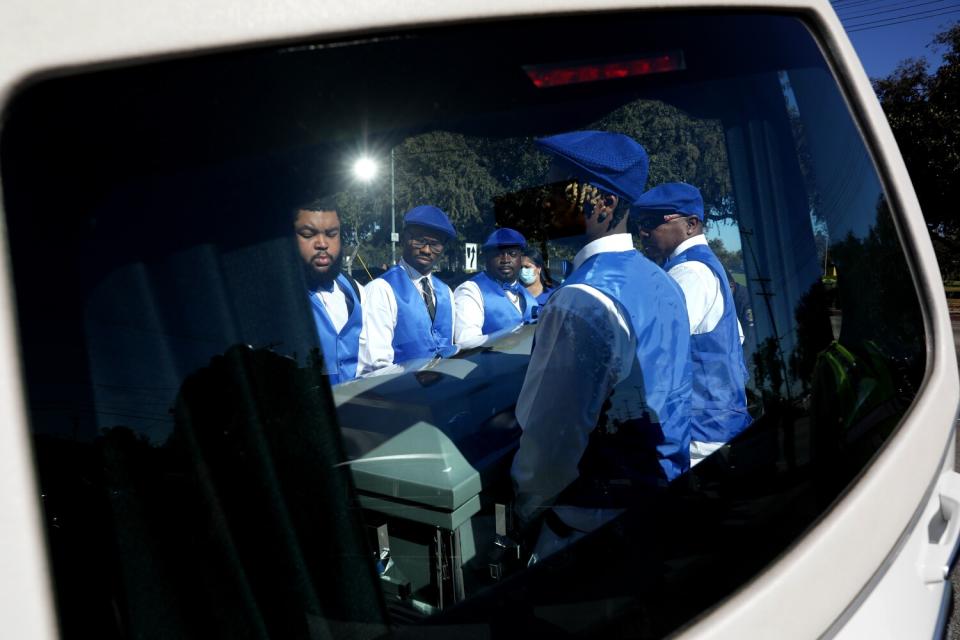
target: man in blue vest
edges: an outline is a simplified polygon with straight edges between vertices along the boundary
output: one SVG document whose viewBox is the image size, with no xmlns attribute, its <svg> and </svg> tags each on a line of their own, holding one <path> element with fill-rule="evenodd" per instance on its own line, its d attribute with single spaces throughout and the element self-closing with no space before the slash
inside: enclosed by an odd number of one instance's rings
<svg viewBox="0 0 960 640">
<path fill-rule="evenodd" d="M 502 228 L 492 232 L 481 248 L 486 270 L 458 286 L 454 293 L 457 320 L 454 331 L 454 341 L 461 348 L 468 348 L 482 344 L 487 336 L 503 330 L 508 330 L 533 321 L 538 303 L 518 280 L 526 241 L 523 235 L 513 229 Z"/>
<path fill-rule="evenodd" d="M 400 263 L 366 286 L 364 310 L 364 328 L 360 338 L 360 371 L 364 374 L 398 364 L 416 360 L 450 356 L 458 352 L 452 341 L 455 314 L 450 287 L 431 274 L 434 266 L 450 243 L 456 238 L 456 232 L 447 215 L 437 207 L 423 204 L 405 213 L 403 231 L 401 235 L 402 257 Z"/>
<path fill-rule="evenodd" d="M 702 196 L 697 188 L 685 183 L 667 183 L 647 191 L 633 205 L 647 251 L 663 260 L 663 267 L 683 290 L 687 306 L 691 335 L 691 354 L 693 365 L 693 395 L 691 401 L 691 464 L 694 465 L 718 449 L 748 426 L 752 420 L 747 410 L 745 391 L 745 369 L 742 350 L 743 334 L 737 317 L 735 303 L 725 270 L 709 246 L 703 232 L 704 209 Z"/>
<path fill-rule="evenodd" d="M 299 252 L 303 263 L 309 298 L 324 360 L 325 371 L 332 385 L 353 379 L 357 373 L 358 351 L 362 320 L 363 289 L 352 279 L 341 273 L 341 222 L 334 204 L 323 200 L 316 200 L 295 209 L 294 226 Z"/>
<path fill-rule="evenodd" d="M 579 230 L 587 242 L 574 258 L 574 270 L 542 309 L 528 369 L 515 411 L 523 432 L 511 471 L 516 495 L 515 510 L 522 528 L 543 517 L 532 560 L 549 555 L 617 516 L 626 508 L 641 505 L 689 468 L 691 368 L 689 350 L 689 329 L 682 292 L 663 270 L 635 250 L 627 228 L 630 205 L 644 190 L 649 162 L 644 148 L 628 136 L 611 132 L 579 131 L 542 138 L 536 144 L 553 158 L 550 180 L 553 194 L 543 202 L 553 229 Z"/>
</svg>

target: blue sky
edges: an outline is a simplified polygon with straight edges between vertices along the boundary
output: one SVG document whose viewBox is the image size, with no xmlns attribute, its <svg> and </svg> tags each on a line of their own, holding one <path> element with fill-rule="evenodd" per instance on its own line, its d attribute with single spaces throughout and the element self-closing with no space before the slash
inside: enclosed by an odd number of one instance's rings
<svg viewBox="0 0 960 640">
<path fill-rule="evenodd" d="M 907 58 L 927 58 L 933 70 L 941 64 L 941 53 L 927 46 L 936 34 L 946 30 L 960 18 L 960 2 L 953 0 L 832 0 L 834 8 L 847 30 L 850 38 L 869 76 L 875 78 L 888 76 L 901 61 Z"/>
<path fill-rule="evenodd" d="M 908 58 L 927 58 L 932 72 L 942 63 L 942 51 L 928 46 L 935 35 L 946 30 L 960 19 L 960 0 L 833 0 L 832 3 L 843 23 L 868 75 L 872 78 L 884 77 L 892 73 L 900 62 Z M 739 230 L 736 225 L 714 225 L 706 233 L 707 237 L 720 237 L 728 249 L 734 251 L 740 248 Z"/>
</svg>

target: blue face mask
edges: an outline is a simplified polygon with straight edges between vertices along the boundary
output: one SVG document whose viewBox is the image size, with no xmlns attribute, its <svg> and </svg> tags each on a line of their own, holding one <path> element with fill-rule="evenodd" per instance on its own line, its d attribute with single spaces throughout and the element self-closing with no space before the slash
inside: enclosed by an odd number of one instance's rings
<svg viewBox="0 0 960 640">
<path fill-rule="evenodd" d="M 520 281 L 525 285 L 529 285 L 534 283 L 537 277 L 535 273 L 533 268 L 521 268 L 519 276 Z"/>
</svg>

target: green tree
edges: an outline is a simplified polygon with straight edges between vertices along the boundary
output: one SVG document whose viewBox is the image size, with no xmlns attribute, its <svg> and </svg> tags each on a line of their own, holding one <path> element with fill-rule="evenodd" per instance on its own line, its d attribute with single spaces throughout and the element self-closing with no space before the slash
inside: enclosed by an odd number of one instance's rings
<svg viewBox="0 0 960 640">
<path fill-rule="evenodd" d="M 398 215 L 415 206 L 426 204 L 437 206 L 446 211 L 462 238 L 475 237 L 483 228 L 491 210 L 493 197 L 502 191 L 503 187 L 490 172 L 488 159 L 482 154 L 478 144 L 461 134 L 436 131 L 407 139 L 395 149 L 396 183 L 396 203 Z"/>
<path fill-rule="evenodd" d="M 889 77 L 874 80 L 873 84 L 905 160 L 927 222 L 933 227 L 943 225 L 946 234 L 954 240 L 960 230 L 960 212 L 956 204 L 960 195 L 960 138 L 956 135 L 960 128 L 960 22 L 938 35 L 930 45 L 936 49 L 946 48 L 942 66 L 930 74 L 926 60 L 904 60 Z"/>
<path fill-rule="evenodd" d="M 674 107 L 658 101 L 638 100 L 620 108 L 596 123 L 594 128 L 621 132 L 633 137 L 644 145 L 650 157 L 648 185 L 652 186 L 666 182 L 683 181 L 700 188 L 708 219 L 721 220 L 733 217 L 732 183 L 727 162 L 724 131 L 719 121 L 696 119 Z"/>
<path fill-rule="evenodd" d="M 415 205 L 432 204 L 446 211 L 458 232 L 458 239 L 447 253 L 446 266 L 456 267 L 461 253 L 459 242 L 479 242 L 495 227 L 498 197 L 521 192 L 520 203 L 518 222 L 537 207 L 538 186 L 545 184 L 550 158 L 537 150 L 531 137 L 507 138 L 485 138 L 438 130 L 410 136 L 393 149 L 394 202 L 398 227 L 403 214 Z M 686 181 L 701 188 L 709 217 L 719 221 L 732 216 L 734 207 L 723 132 L 720 122 L 692 118 L 678 109 L 657 101 L 639 100 L 627 104 L 585 128 L 615 131 L 630 135 L 642 143 L 650 154 L 649 186 L 669 181 Z M 359 255 L 370 266 L 390 261 L 390 178 L 388 170 L 367 186 L 356 184 L 339 195 L 338 202 L 351 245 L 359 245 Z M 534 223 L 528 232 L 535 235 L 542 226 Z M 571 257 L 555 247 L 558 256 Z"/>
<path fill-rule="evenodd" d="M 722 265 L 730 272 L 744 272 L 742 251 L 731 252 L 725 246 L 721 238 L 713 238 L 708 240 L 708 245 Z"/>
</svg>

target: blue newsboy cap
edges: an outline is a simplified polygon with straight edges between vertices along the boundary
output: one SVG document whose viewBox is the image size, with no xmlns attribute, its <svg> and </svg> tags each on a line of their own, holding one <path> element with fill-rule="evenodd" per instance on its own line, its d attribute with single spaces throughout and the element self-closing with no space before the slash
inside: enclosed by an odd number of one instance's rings
<svg viewBox="0 0 960 640">
<path fill-rule="evenodd" d="M 524 236 L 516 230 L 508 228 L 500 228 L 491 233 L 490 235 L 482 246 L 482 250 L 487 250 L 507 246 L 518 246 L 524 249 L 527 244 Z"/>
<path fill-rule="evenodd" d="M 648 172 L 648 155 L 643 146 L 627 135 L 609 132 L 587 130 L 564 133 L 537 139 L 535 143 L 548 153 L 572 166 L 576 171 L 579 177 L 601 190 L 613 193 L 632 202 L 639 198 L 645 189 Z"/>
<path fill-rule="evenodd" d="M 435 206 L 429 205 L 421 205 L 409 210 L 404 216 L 404 226 L 416 225 L 434 230 L 447 236 L 452 239 L 456 239 L 456 231 L 445 212 Z"/>
<path fill-rule="evenodd" d="M 635 214 L 645 211 L 668 211 L 674 213 L 678 213 L 688 216 L 694 216 L 703 221 L 704 217 L 704 208 L 702 196 L 699 190 L 691 185 L 680 182 L 665 183 L 651 189 L 642 195 L 631 207 L 631 213 Z"/>
</svg>

